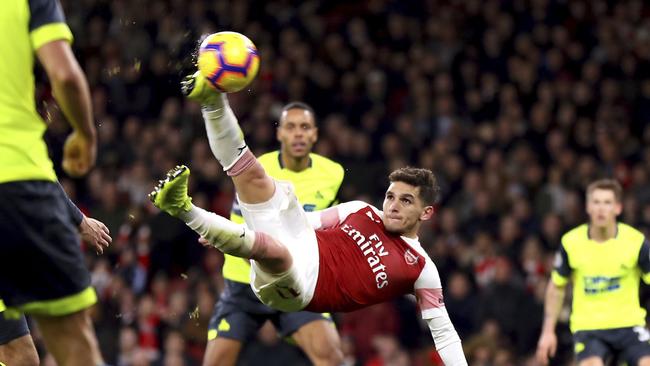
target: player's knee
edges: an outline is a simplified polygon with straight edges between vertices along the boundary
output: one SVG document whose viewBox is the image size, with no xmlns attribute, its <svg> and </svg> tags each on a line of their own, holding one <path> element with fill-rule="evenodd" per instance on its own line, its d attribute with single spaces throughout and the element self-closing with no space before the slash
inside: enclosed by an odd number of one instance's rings
<svg viewBox="0 0 650 366">
<path fill-rule="evenodd" d="M 0 362 L 5 362 L 8 366 L 12 365 L 31 366 L 40 366 L 40 361 L 37 352 L 29 352 L 29 353 L 11 356 L 5 359 L 0 360 Z"/>
<path fill-rule="evenodd" d="M 232 366 L 236 363 L 231 362 L 231 358 L 219 352 L 214 352 L 210 353 L 206 352 L 203 359 L 202 366 Z"/>
<path fill-rule="evenodd" d="M 223 338 L 216 338 L 216 339 L 209 341 L 204 356 L 202 366 L 233 366 L 235 365 L 241 349 L 241 342 Z"/>
<path fill-rule="evenodd" d="M 320 366 L 337 366 L 343 364 L 343 354 L 340 342 L 338 338 L 334 339 L 331 337 L 321 336 L 323 337 L 317 337 L 312 343 L 311 358 L 315 365 Z"/>
<path fill-rule="evenodd" d="M 601 358 L 597 356 L 593 356 L 585 359 L 579 362 L 578 366 L 604 366 L 604 362 Z"/>
<path fill-rule="evenodd" d="M 6 344 L 0 345 L 0 362 L 3 362 L 7 365 L 39 366 L 40 362 L 39 357 L 30 335 L 26 335 L 18 338 Z"/>
<path fill-rule="evenodd" d="M 90 313 L 91 309 L 86 309 L 73 314 L 72 314 L 67 318 L 67 322 L 69 325 L 68 330 L 69 328 L 70 333 L 75 334 L 79 337 L 81 337 L 83 341 L 88 343 L 91 348 L 95 346 L 96 340 Z"/>
<path fill-rule="evenodd" d="M 65 349 L 69 343 L 74 343 L 77 349 L 83 349 L 96 357 L 99 353 L 99 348 L 90 315 L 90 309 L 85 309 L 68 315 L 55 317 L 51 316 L 35 316 L 37 322 L 43 333 L 43 336 L 48 338 L 55 348 Z"/>
<path fill-rule="evenodd" d="M 650 356 L 645 356 L 641 358 L 638 363 L 638 366 L 650 366 Z"/>
<path fill-rule="evenodd" d="M 213 357 L 207 358 L 209 357 L 204 357 L 203 361 L 202 366 L 230 366 L 234 365 L 230 363 L 226 360 L 222 358 L 217 357 Z"/>
<path fill-rule="evenodd" d="M 23 355 L 22 356 L 21 361 L 16 363 L 16 365 L 35 366 L 39 366 L 40 364 L 40 360 L 38 355 L 37 352 L 28 352 L 27 354 Z"/>
<path fill-rule="evenodd" d="M 341 365 L 343 361 L 343 353 L 340 339 L 332 322 L 323 320 L 314 321 L 304 325 L 293 334 L 292 336 L 296 342 L 303 350 L 307 355 L 313 364 L 320 366 L 333 365 Z"/>
</svg>

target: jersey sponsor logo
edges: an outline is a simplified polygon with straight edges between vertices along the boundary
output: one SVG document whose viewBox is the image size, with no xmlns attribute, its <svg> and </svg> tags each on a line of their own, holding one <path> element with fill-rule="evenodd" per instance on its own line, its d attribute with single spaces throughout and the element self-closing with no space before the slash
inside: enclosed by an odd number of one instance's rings
<svg viewBox="0 0 650 366">
<path fill-rule="evenodd" d="M 584 291 L 586 295 L 592 295 L 605 293 L 615 291 L 621 288 L 621 284 L 620 283 L 621 277 L 592 276 L 584 276 L 583 279 L 584 287 Z"/>
<path fill-rule="evenodd" d="M 418 256 L 413 254 L 408 248 L 404 254 L 404 258 L 407 264 L 412 265 L 416 265 L 418 261 L 419 257 Z"/>
<path fill-rule="evenodd" d="M 355 242 L 366 258 L 369 266 L 374 274 L 377 288 L 380 289 L 388 285 L 388 276 L 385 270 L 386 266 L 382 262 L 380 258 L 389 255 L 389 253 L 384 246 L 378 235 L 374 233 L 367 238 L 357 230 L 347 223 L 339 228 L 350 237 Z"/>
</svg>

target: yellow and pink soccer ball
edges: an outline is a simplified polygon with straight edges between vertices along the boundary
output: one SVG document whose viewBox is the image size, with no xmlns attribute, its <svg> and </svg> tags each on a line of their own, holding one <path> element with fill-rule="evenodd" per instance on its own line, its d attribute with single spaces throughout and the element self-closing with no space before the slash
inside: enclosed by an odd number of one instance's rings
<svg viewBox="0 0 650 366">
<path fill-rule="evenodd" d="M 208 84 L 221 92 L 229 93 L 238 91 L 250 84 L 257 74 L 260 61 L 257 49 L 251 40 L 242 34 L 235 32 L 226 31 L 212 34 L 206 37 L 200 45 L 198 57 L 198 68 L 203 76 L 208 80 Z"/>
</svg>

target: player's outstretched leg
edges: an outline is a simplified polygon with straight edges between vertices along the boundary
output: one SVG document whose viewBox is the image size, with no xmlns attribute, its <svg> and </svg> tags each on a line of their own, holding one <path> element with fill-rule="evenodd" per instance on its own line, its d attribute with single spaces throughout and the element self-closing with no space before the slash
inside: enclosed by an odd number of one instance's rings
<svg viewBox="0 0 650 366">
<path fill-rule="evenodd" d="M 188 194 L 188 183 L 190 172 L 189 168 L 183 165 L 179 165 L 168 172 L 165 177 L 148 196 L 155 206 L 173 216 L 182 220 L 208 242 L 212 246 L 227 254 L 248 259 L 256 260 L 265 271 L 272 274 L 282 273 L 288 270 L 292 262 L 291 256 L 286 247 L 268 235 L 250 230 L 244 225 L 235 223 L 211 212 L 206 211 L 193 205 Z"/>
<path fill-rule="evenodd" d="M 182 92 L 188 99 L 198 102 L 202 105 L 202 112 L 205 123 L 207 135 L 212 152 L 224 169 L 232 178 L 241 202 L 254 204 L 268 201 L 273 195 L 275 188 L 274 182 L 266 173 L 246 144 L 236 118 L 230 106 L 226 95 L 220 93 L 208 85 L 207 80 L 197 71 L 182 82 Z"/>
</svg>

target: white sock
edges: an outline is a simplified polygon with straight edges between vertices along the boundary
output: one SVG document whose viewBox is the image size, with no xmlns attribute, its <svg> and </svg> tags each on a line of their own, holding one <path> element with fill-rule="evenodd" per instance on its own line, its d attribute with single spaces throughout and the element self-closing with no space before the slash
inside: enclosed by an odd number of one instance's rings
<svg viewBox="0 0 650 366">
<path fill-rule="evenodd" d="M 222 166 L 224 170 L 229 170 L 244 154 L 248 149 L 243 137 L 243 133 L 233 112 L 229 105 L 226 94 L 221 94 L 221 98 L 217 99 L 214 104 L 203 106 L 202 112 L 205 123 L 209 144 L 214 155 Z"/>
<path fill-rule="evenodd" d="M 225 253 L 231 255 L 244 258 L 250 258 L 255 238 L 255 232 L 249 229 L 244 225 L 235 223 L 225 218 L 192 205 L 191 211 L 186 212 L 182 212 L 179 218 L 202 237 L 206 239 L 212 246 Z"/>
</svg>

